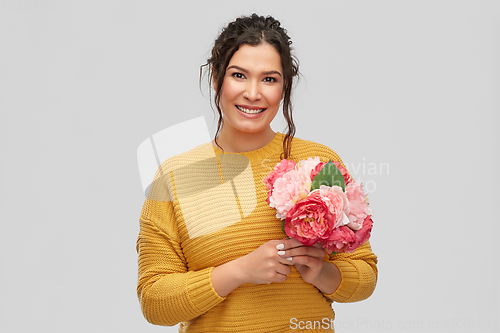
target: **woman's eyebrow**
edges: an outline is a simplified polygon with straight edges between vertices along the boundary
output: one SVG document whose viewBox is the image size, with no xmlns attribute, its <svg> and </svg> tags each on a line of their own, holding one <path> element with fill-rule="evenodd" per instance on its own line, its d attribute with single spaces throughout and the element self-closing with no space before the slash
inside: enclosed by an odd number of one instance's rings
<svg viewBox="0 0 500 333">
<path fill-rule="evenodd" d="M 227 67 L 227 70 L 232 69 L 236 69 L 245 73 L 249 73 L 249 71 L 241 67 L 234 65 Z M 280 76 L 282 76 L 282 75 L 279 71 L 275 70 L 270 70 L 272 71 L 266 71 L 261 73 L 261 75 L 265 75 L 276 74 Z"/>
<path fill-rule="evenodd" d="M 268 71 L 262 72 L 262 76 L 263 75 L 278 74 L 276 75 L 282 76 L 282 75 L 279 71 L 275 70 L 270 70 L 272 71 Z"/>
</svg>

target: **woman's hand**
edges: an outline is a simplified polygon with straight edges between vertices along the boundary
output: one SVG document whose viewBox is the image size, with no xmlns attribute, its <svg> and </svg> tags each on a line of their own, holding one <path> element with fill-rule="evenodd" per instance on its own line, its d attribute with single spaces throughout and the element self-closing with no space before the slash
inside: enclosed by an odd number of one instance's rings
<svg viewBox="0 0 500 333">
<path fill-rule="evenodd" d="M 284 242 L 284 252 L 279 253 L 285 258 L 291 258 L 291 260 L 287 260 L 289 264 L 294 265 L 304 281 L 313 284 L 319 277 L 322 271 L 324 260 L 326 253 L 319 243 L 312 246 L 306 246 L 297 240 L 292 238 L 293 239 L 288 239 Z"/>
<path fill-rule="evenodd" d="M 279 246 L 287 240 L 272 240 L 265 243 L 252 252 L 238 259 L 243 276 L 244 283 L 265 284 L 269 284 L 273 282 L 284 282 L 291 271 L 289 264 L 289 260 L 279 255 L 281 249 L 285 245 Z"/>
<path fill-rule="evenodd" d="M 334 264 L 324 260 L 326 255 L 326 253 L 319 243 L 317 243 L 312 246 L 306 246 L 295 239 L 289 239 L 283 242 L 284 248 L 280 255 L 285 258 L 288 258 L 288 264 L 294 265 L 304 281 L 314 285 L 326 294 L 331 294 L 337 289 L 340 284 L 341 280 L 340 272 Z"/>
<path fill-rule="evenodd" d="M 340 283 L 341 277 L 338 268 L 333 264 L 324 260 L 326 253 L 319 243 L 312 246 L 305 246 L 295 239 L 270 240 L 252 252 L 246 255 L 214 268 L 211 276 L 213 287 L 220 296 L 225 297 L 235 289 L 245 283 L 262 284 L 269 284 L 273 282 L 284 282 L 291 271 L 290 265 L 294 265 L 304 281 L 314 285 L 326 294 L 334 293 Z"/>
<path fill-rule="evenodd" d="M 215 290 L 220 296 L 224 297 L 243 284 L 247 283 L 262 284 L 269 284 L 273 282 L 284 282 L 291 271 L 289 264 L 289 260 L 279 254 L 284 247 L 284 243 L 287 239 L 281 240 L 272 240 L 265 243 L 251 253 L 216 267 L 212 270 L 211 277 L 212 284 Z"/>
</svg>

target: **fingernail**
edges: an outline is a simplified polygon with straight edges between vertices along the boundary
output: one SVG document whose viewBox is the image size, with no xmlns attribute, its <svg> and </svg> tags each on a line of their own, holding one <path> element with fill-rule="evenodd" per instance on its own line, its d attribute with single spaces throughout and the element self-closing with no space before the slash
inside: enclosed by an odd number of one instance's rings
<svg viewBox="0 0 500 333">
<path fill-rule="evenodd" d="M 284 249 L 284 244 L 278 244 L 276 247 L 276 249 L 280 250 Z"/>
<path fill-rule="evenodd" d="M 285 254 L 285 251 L 278 251 L 278 255 L 282 256 L 283 255 Z"/>
<path fill-rule="evenodd" d="M 286 259 L 289 261 L 293 260 L 292 259 L 292 257 L 287 257 Z"/>
</svg>

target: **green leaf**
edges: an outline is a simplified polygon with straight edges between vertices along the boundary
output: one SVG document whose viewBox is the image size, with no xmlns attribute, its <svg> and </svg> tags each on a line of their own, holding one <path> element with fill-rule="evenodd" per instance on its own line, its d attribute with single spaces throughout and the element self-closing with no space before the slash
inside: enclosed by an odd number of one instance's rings
<svg viewBox="0 0 500 333">
<path fill-rule="evenodd" d="M 320 188 L 320 185 L 325 185 L 330 187 L 335 186 L 340 186 L 345 193 L 345 181 L 343 176 L 341 172 L 334 163 L 330 160 L 329 162 L 325 164 L 318 174 L 313 179 L 311 187 L 311 191 L 315 190 Z"/>
<path fill-rule="evenodd" d="M 286 235 L 285 226 L 285 219 L 283 219 L 281 225 L 282 232 L 283 231 Z"/>
</svg>

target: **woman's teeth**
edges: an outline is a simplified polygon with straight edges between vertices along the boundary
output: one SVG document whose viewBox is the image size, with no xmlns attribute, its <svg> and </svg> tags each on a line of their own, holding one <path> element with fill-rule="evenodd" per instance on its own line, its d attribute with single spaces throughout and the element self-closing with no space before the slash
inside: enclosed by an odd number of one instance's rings
<svg viewBox="0 0 500 333">
<path fill-rule="evenodd" d="M 245 113 L 253 114 L 257 114 L 262 112 L 266 109 L 265 108 L 261 109 L 257 109 L 253 110 L 247 109 L 237 105 L 235 106 L 241 111 Z"/>
</svg>

